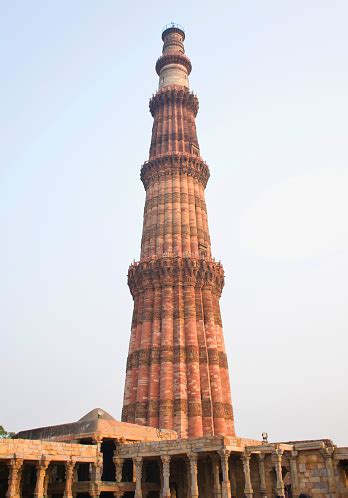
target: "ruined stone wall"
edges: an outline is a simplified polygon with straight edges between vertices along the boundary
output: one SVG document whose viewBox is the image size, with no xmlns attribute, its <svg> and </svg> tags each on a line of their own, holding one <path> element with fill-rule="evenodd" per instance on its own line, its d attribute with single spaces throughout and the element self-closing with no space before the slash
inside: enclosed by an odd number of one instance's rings
<svg viewBox="0 0 348 498">
<path fill-rule="evenodd" d="M 311 495 L 315 494 L 319 498 L 323 497 L 330 493 L 329 486 L 328 472 L 324 458 L 319 451 L 313 450 L 311 451 L 303 451 L 298 456 L 298 467 L 300 488 L 300 492 Z"/>
</svg>

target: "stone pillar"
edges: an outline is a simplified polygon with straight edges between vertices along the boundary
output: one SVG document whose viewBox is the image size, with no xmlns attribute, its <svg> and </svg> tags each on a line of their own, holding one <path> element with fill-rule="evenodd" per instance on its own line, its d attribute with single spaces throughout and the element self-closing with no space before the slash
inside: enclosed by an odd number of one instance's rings
<svg viewBox="0 0 348 498">
<path fill-rule="evenodd" d="M 34 492 L 34 498 L 44 498 L 44 481 L 46 473 L 46 471 L 48 467 L 50 462 L 44 457 L 42 457 L 42 459 L 37 464 L 36 469 L 37 467 L 36 480 L 36 484 Z"/>
<path fill-rule="evenodd" d="M 77 483 L 78 481 L 78 462 L 75 466 L 73 474 L 73 483 Z"/>
<path fill-rule="evenodd" d="M 74 472 L 75 462 L 74 460 L 70 460 L 65 463 L 65 483 L 64 498 L 73 498 L 72 487 L 74 476 Z"/>
<path fill-rule="evenodd" d="M 49 497 L 48 496 L 48 487 L 50 479 L 50 473 L 51 475 L 50 469 L 48 469 L 45 475 L 43 487 L 44 492 L 43 493 L 45 498 Z"/>
<path fill-rule="evenodd" d="M 143 461 L 142 457 L 138 456 L 138 457 L 133 458 L 133 460 L 135 468 L 136 488 L 134 497 L 137 498 L 142 498 L 142 471 Z"/>
<path fill-rule="evenodd" d="M 214 487 L 214 498 L 221 498 L 221 494 L 220 475 L 220 463 L 218 455 L 215 453 L 210 456 L 212 464 L 212 468 Z"/>
<path fill-rule="evenodd" d="M 324 458 L 328 477 L 328 486 L 329 490 L 330 498 L 335 498 L 337 492 L 336 483 L 333 464 L 332 457 L 334 450 L 334 448 L 329 448 L 327 447 L 320 451 Z"/>
<path fill-rule="evenodd" d="M 221 457 L 222 479 L 222 492 L 221 494 L 222 498 L 231 498 L 231 490 L 229 478 L 229 466 L 228 462 L 230 453 L 230 451 L 226 449 L 219 451 L 220 459 Z"/>
<path fill-rule="evenodd" d="M 6 496 L 8 498 L 20 498 L 20 481 L 21 473 L 23 466 L 23 460 L 19 458 L 13 458 L 10 462 L 9 468 L 8 489 Z"/>
<path fill-rule="evenodd" d="M 237 496 L 237 487 L 236 472 L 234 467 L 234 463 L 230 458 L 229 465 L 229 471 L 231 487 L 231 496 L 234 498 L 238 497 Z"/>
<path fill-rule="evenodd" d="M 191 477 L 190 462 L 188 458 L 185 462 L 186 472 L 186 476 L 187 482 L 185 498 L 190 498 L 191 486 Z"/>
<path fill-rule="evenodd" d="M 265 456 L 267 456 L 263 453 L 259 453 L 258 456 L 259 475 L 260 479 L 260 492 L 263 498 L 267 498 L 266 482 L 265 477 L 265 468 L 264 464 Z"/>
<path fill-rule="evenodd" d="M 115 465 L 116 478 L 116 482 L 118 482 L 118 483 L 122 482 L 122 475 L 124 460 L 125 459 L 116 455 L 113 457 L 113 461 Z"/>
<path fill-rule="evenodd" d="M 101 478 L 103 466 L 102 460 L 100 460 L 97 456 L 97 460 L 96 461 L 91 463 L 91 475 L 90 477 L 92 482 L 97 482 L 101 481 Z"/>
<path fill-rule="evenodd" d="M 283 450 L 277 448 L 274 450 L 273 457 L 275 466 L 276 476 L 277 481 L 276 484 L 276 492 L 277 496 L 282 497 L 286 496 L 285 495 L 284 483 L 282 475 L 282 460 Z"/>
<path fill-rule="evenodd" d="M 133 458 L 133 469 L 132 482 L 135 483 L 136 481 L 136 466 Z"/>
<path fill-rule="evenodd" d="M 93 439 L 93 443 L 96 444 L 97 448 L 97 452 L 96 461 L 92 463 L 92 471 L 91 480 L 94 481 L 101 481 L 102 477 L 103 469 L 103 455 L 101 451 L 102 439 L 103 438 L 99 435 L 98 435 Z"/>
<path fill-rule="evenodd" d="M 291 486 L 292 490 L 293 498 L 297 498 L 300 494 L 299 483 L 297 465 L 297 460 L 298 452 L 293 450 L 289 456 L 290 467 L 291 479 Z"/>
<path fill-rule="evenodd" d="M 250 469 L 250 454 L 245 452 L 242 456 L 243 469 L 245 480 L 244 494 L 246 498 L 252 498 L 253 496 L 253 491 L 251 482 Z"/>
<path fill-rule="evenodd" d="M 162 465 L 163 466 L 162 471 L 163 476 L 162 483 L 162 490 L 161 497 L 164 498 L 171 498 L 170 485 L 170 456 L 168 455 L 161 455 Z"/>
<path fill-rule="evenodd" d="M 198 498 L 198 491 L 197 470 L 197 454 L 195 453 L 190 453 L 186 456 L 188 456 L 190 467 L 190 475 L 191 493 L 189 496 L 192 498 Z"/>
<path fill-rule="evenodd" d="M 97 452 L 100 453 L 101 451 L 102 437 L 98 434 L 92 439 L 92 443 L 96 445 L 97 445 Z"/>
<path fill-rule="evenodd" d="M 99 488 L 99 484 L 101 480 L 102 466 L 102 459 L 97 454 L 97 458 L 96 461 L 91 463 L 90 470 L 90 478 L 89 493 L 92 498 L 94 498 L 99 497 L 100 493 Z"/>
</svg>

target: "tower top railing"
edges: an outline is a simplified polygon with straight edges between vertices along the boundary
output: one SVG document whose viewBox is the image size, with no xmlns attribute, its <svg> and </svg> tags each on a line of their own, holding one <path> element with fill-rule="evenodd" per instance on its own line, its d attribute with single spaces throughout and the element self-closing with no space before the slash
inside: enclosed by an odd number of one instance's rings
<svg viewBox="0 0 348 498">
<path fill-rule="evenodd" d="M 175 28 L 173 29 L 178 29 L 184 32 L 185 32 L 184 27 L 179 24 L 172 22 L 170 23 L 165 25 L 162 29 L 162 33 L 168 29 Z"/>
<path fill-rule="evenodd" d="M 181 32 L 183 36 L 183 39 L 185 39 L 185 31 L 183 27 L 179 24 L 172 22 L 163 27 L 162 30 L 162 38 L 164 41 L 164 37 L 165 33 L 171 30 L 177 30 Z"/>
</svg>

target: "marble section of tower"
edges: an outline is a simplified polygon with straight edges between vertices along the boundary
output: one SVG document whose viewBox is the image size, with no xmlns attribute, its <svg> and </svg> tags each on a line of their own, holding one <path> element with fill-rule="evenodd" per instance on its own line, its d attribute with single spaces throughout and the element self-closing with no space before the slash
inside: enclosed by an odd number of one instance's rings
<svg viewBox="0 0 348 498">
<path fill-rule="evenodd" d="M 128 284 L 134 300 L 134 309 L 128 358 L 122 416 L 122 421 L 162 428 L 176 430 L 181 438 L 217 435 L 234 435 L 234 426 L 227 359 L 225 350 L 219 302 L 224 282 L 224 272 L 221 264 L 212 258 L 204 191 L 209 177 L 209 168 L 201 157 L 196 131 L 195 120 L 198 109 L 198 98 L 190 92 L 188 78 L 191 71 L 191 64 L 184 51 L 184 31 L 175 25 L 163 31 L 163 53 L 155 65 L 159 78 L 159 90 L 150 100 L 150 111 L 154 119 L 149 158 L 142 167 L 140 176 L 146 191 L 140 261 L 130 266 L 128 274 Z"/>
</svg>

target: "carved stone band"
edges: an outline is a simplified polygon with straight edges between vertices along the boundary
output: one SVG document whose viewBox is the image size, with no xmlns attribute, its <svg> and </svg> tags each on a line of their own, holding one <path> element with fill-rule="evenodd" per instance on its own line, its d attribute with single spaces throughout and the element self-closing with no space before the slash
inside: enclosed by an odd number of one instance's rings
<svg viewBox="0 0 348 498">
<path fill-rule="evenodd" d="M 212 403 L 207 399 L 201 402 L 189 401 L 186 399 L 165 399 L 163 400 L 154 400 L 132 403 L 123 407 L 122 414 L 122 420 L 131 422 L 138 418 L 158 417 L 160 413 L 163 415 L 169 415 L 188 414 L 189 417 L 198 416 L 208 417 L 221 418 L 232 420 L 233 416 L 232 408 L 230 404 L 217 402 Z"/>
<path fill-rule="evenodd" d="M 136 350 L 128 355 L 127 364 L 127 371 L 142 365 L 149 365 L 159 364 L 163 362 L 177 363 L 180 362 L 187 363 L 198 362 L 201 364 L 209 362 L 209 364 L 219 364 L 219 368 L 228 368 L 227 363 L 227 357 L 224 352 L 212 349 L 208 349 L 208 361 L 205 352 L 205 348 L 200 348 L 193 346 L 163 346 L 161 347 L 154 347 L 147 349 Z"/>
<path fill-rule="evenodd" d="M 209 167 L 201 158 L 191 154 L 183 153 L 178 153 L 174 154 L 160 156 L 154 159 L 145 162 L 141 169 L 141 180 L 146 190 L 152 182 L 157 181 L 160 177 L 168 175 L 175 175 L 177 174 L 190 176 L 199 180 L 205 188 L 210 176 Z"/>
<path fill-rule="evenodd" d="M 168 87 L 162 90 L 161 90 L 154 95 L 150 100 L 149 105 L 150 111 L 153 117 L 158 108 L 165 104 L 170 103 L 174 104 L 176 103 L 184 106 L 192 110 L 195 117 L 198 111 L 199 105 L 198 98 L 191 92 L 187 88 L 181 87 Z"/>
<path fill-rule="evenodd" d="M 192 67 L 191 62 L 188 57 L 184 54 L 178 53 L 173 53 L 171 54 L 165 54 L 163 55 L 157 60 L 155 68 L 158 75 L 160 74 L 161 69 L 165 66 L 169 64 L 179 64 L 184 65 L 188 72 L 189 75 L 191 73 Z"/>
<path fill-rule="evenodd" d="M 168 257 L 156 258 L 134 264 L 129 267 L 128 274 L 128 283 L 133 299 L 139 291 L 143 291 L 146 288 L 158 288 L 158 287 L 179 285 L 186 286 L 193 286 L 197 288 L 202 288 L 206 286 L 211 287 L 214 292 L 221 294 L 224 283 L 224 271 L 222 265 L 212 260 L 202 259 L 196 259 L 187 257 Z"/>
</svg>

